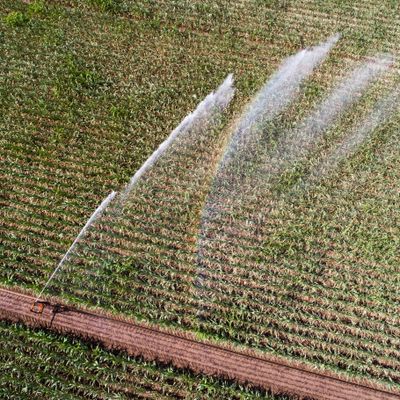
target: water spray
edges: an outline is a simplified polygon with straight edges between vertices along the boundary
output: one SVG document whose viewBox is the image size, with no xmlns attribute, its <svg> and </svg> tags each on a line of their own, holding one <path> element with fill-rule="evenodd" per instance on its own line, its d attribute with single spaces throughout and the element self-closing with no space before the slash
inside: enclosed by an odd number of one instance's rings
<svg viewBox="0 0 400 400">
<path fill-rule="evenodd" d="M 121 195 L 121 200 L 124 201 L 138 181 L 153 165 L 170 147 L 179 137 L 190 129 L 196 121 L 203 117 L 208 115 L 214 108 L 225 109 L 233 97 L 235 91 L 234 84 L 233 74 L 229 74 L 215 92 L 210 93 L 197 107 L 193 112 L 189 113 L 171 133 L 166 140 L 159 145 L 159 146 L 142 165 L 132 177 L 125 190 Z"/>
<path fill-rule="evenodd" d="M 31 309 L 32 312 L 38 313 L 42 313 L 44 308 L 45 303 L 40 301 L 40 299 L 47 288 L 57 273 L 63 265 L 73 251 L 80 240 L 85 234 L 86 232 L 94 222 L 104 211 L 116 195 L 116 191 L 112 191 L 102 202 L 93 213 L 88 220 L 65 254 L 62 258 L 57 266 L 51 275 L 41 291 L 33 303 Z"/>
<path fill-rule="evenodd" d="M 156 162 L 173 144 L 177 139 L 182 138 L 185 134 L 189 133 L 195 124 L 211 117 L 215 111 L 221 111 L 225 109 L 232 99 L 235 92 L 233 74 L 229 74 L 218 88 L 207 96 L 197 107 L 193 112 L 189 113 L 175 129 L 171 133 L 168 137 L 153 153 L 143 164 L 132 177 L 125 189 L 119 196 L 118 201 L 122 208 L 127 197 L 136 184 L 143 176 Z M 116 192 L 113 191 L 100 205 L 91 216 L 61 260 L 32 305 L 31 311 L 37 313 L 42 313 L 46 302 L 39 301 L 43 294 L 65 262 L 75 249 L 78 243 L 95 220 L 100 217 L 109 204 L 116 196 Z"/>
<path fill-rule="evenodd" d="M 398 87 L 383 99 L 379 100 L 375 105 L 373 109 L 355 128 L 350 135 L 344 137 L 340 143 L 330 152 L 310 174 L 307 183 L 309 185 L 314 182 L 319 180 L 323 176 L 327 175 L 337 167 L 341 161 L 348 158 L 357 151 L 357 150 L 367 139 L 372 133 L 376 129 L 390 117 L 399 106 L 398 101 L 400 97 L 400 87 Z"/>
<path fill-rule="evenodd" d="M 220 161 L 202 213 L 198 241 L 198 258 L 197 279 L 195 285 L 200 289 L 203 285 L 203 273 L 205 269 L 202 262 L 206 257 L 206 251 L 207 245 L 210 241 L 209 226 L 221 216 L 230 205 L 230 201 L 240 200 L 240 194 L 243 189 L 243 180 L 250 175 L 248 159 L 255 160 L 264 133 L 263 128 L 267 122 L 272 120 L 280 113 L 285 110 L 296 97 L 301 84 L 328 55 L 333 46 L 338 42 L 341 35 L 337 34 L 332 36 L 326 41 L 314 47 L 302 50 L 284 60 L 277 71 L 264 85 L 248 106 L 233 132 Z"/>
</svg>

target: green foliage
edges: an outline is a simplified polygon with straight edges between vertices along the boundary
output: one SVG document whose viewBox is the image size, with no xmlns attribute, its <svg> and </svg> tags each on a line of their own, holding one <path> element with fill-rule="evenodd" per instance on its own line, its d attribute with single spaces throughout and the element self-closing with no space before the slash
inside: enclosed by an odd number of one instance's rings
<svg viewBox="0 0 400 400">
<path fill-rule="evenodd" d="M 39 330 L 32 330 L 19 325 L 5 323 L 0 321 L 0 345 L 2 349 L 0 356 L 0 397 L 6 399 L 19 399 L 23 396 L 45 400 L 60 398 L 86 399 L 91 398 L 125 399 L 144 396 L 180 398 L 222 399 L 245 399 L 286 400 L 283 396 L 270 396 L 261 391 L 254 390 L 226 381 L 195 374 L 185 370 L 179 370 L 167 365 L 160 365 L 127 356 L 123 353 L 105 351 L 99 346 Z"/>
<path fill-rule="evenodd" d="M 29 19 L 25 13 L 18 11 L 13 11 L 9 13 L 4 18 L 5 23 L 10 26 L 13 27 L 17 27 L 22 26 L 28 23 Z"/>
<path fill-rule="evenodd" d="M 291 4 L 291 0 L 256 0 L 256 3 L 259 5 L 265 6 L 281 10 L 282 11 L 287 11 Z"/>
<path fill-rule="evenodd" d="M 35 0 L 28 4 L 28 13 L 33 14 L 40 14 L 45 12 L 46 8 L 46 4 L 44 0 Z"/>
<path fill-rule="evenodd" d="M 86 65 L 85 61 L 70 53 L 65 58 L 62 67 L 61 79 L 58 81 L 60 93 L 63 93 L 64 89 L 71 90 L 79 94 L 90 93 L 95 93 L 105 88 L 108 83 L 106 79 L 102 77 L 95 67 L 90 67 Z"/>
<path fill-rule="evenodd" d="M 366 96 L 369 100 L 344 113 L 342 120 L 302 166 L 283 175 L 268 197 L 254 194 L 251 219 L 245 219 L 246 207 L 220 223 L 236 227 L 214 246 L 206 261 L 209 273 L 202 292 L 194 284 L 199 273 L 197 246 L 199 220 L 215 167 L 234 121 L 251 98 L 276 69 L 283 59 L 304 46 L 314 45 L 337 31 L 342 32 L 342 38 L 327 60 L 305 84 L 296 102 L 266 130 L 265 149 L 302 119 L 361 57 L 379 52 L 397 52 L 399 42 L 394 2 L 341 2 L 332 0 L 315 2 L 248 1 L 234 3 L 206 1 L 92 1 L 69 0 L 21 4 L 11 9 L 10 2 L 1 2 L 0 10 L 5 22 L 0 28 L 0 125 L 2 188 L 1 220 L 5 231 L 0 240 L 0 282 L 39 290 L 96 206 L 111 190 L 121 190 L 135 171 L 189 112 L 232 71 L 235 75 L 237 96 L 225 122 L 206 135 L 202 131 L 188 151 L 177 152 L 159 164 L 132 196 L 132 210 L 125 210 L 129 223 L 117 228 L 105 221 L 87 237 L 77 256 L 55 282 L 53 290 L 73 302 L 103 306 L 111 310 L 198 333 L 199 337 L 228 341 L 335 370 L 398 386 L 399 331 L 393 316 L 398 314 L 398 258 L 400 217 L 398 204 L 399 170 L 398 119 L 374 133 L 366 144 L 311 190 L 281 199 L 277 197 L 307 176 L 308 167 L 319 161 L 370 110 L 370 106 L 396 82 L 390 74 Z M 23 29 L 9 29 L 23 21 Z M 30 382 L 25 375 L 20 388 Z M 255 229 L 249 221 L 258 220 Z"/>
<path fill-rule="evenodd" d="M 279 181 L 276 188 L 277 191 L 284 194 L 291 190 L 295 185 L 299 183 L 305 174 L 305 169 L 303 165 L 299 164 L 294 166 L 288 170 L 282 173 L 279 177 Z"/>
<path fill-rule="evenodd" d="M 121 0 L 89 0 L 90 3 L 98 7 L 101 11 L 110 12 L 116 12 L 120 10 L 121 8 Z"/>
</svg>

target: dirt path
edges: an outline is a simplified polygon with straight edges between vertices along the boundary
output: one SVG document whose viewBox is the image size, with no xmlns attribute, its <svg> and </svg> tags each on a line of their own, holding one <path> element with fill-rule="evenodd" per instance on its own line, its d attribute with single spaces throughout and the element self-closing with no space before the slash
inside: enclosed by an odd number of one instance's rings
<svg viewBox="0 0 400 400">
<path fill-rule="evenodd" d="M 42 314 L 33 313 L 30 309 L 35 298 L 8 290 L 0 289 L 0 319 L 24 322 L 28 325 L 47 328 L 59 332 L 72 334 L 100 342 L 106 347 L 126 350 L 129 354 L 142 356 L 146 359 L 156 359 L 163 362 L 171 363 L 177 367 L 186 367 L 198 372 L 221 376 L 268 389 L 280 393 L 290 393 L 302 397 L 329 400 L 379 399 L 386 400 L 400 400 L 400 395 L 392 394 L 388 392 L 353 383 L 265 360 L 212 345 L 199 342 L 115 319 L 96 313 L 46 304 Z"/>
</svg>

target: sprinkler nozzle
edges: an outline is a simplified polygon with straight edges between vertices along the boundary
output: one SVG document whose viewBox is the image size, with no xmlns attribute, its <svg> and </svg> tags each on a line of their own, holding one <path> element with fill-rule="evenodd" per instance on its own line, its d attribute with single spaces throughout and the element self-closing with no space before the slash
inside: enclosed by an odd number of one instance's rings
<svg viewBox="0 0 400 400">
<path fill-rule="evenodd" d="M 35 300 L 32 304 L 31 308 L 31 312 L 39 314 L 42 314 L 44 307 L 44 302 L 36 301 Z"/>
</svg>

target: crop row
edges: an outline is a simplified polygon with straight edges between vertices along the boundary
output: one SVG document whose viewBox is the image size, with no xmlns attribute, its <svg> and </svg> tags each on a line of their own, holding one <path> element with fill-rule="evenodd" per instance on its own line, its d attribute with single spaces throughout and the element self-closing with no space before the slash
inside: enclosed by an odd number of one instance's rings
<svg viewBox="0 0 400 400">
<path fill-rule="evenodd" d="M 30 395 L 34 398 L 48 399 L 58 397 L 74 399 L 85 398 L 101 399 L 116 398 L 145 398 L 164 399 L 191 398 L 196 392 L 201 394 L 203 398 L 257 398 L 263 396 L 262 392 L 257 392 L 221 381 L 196 375 L 168 367 L 158 366 L 154 363 L 148 363 L 128 357 L 121 353 L 109 353 L 94 345 L 86 344 L 74 339 L 67 339 L 40 331 L 32 331 L 17 325 L 10 325 L 0 322 L 0 328 L 3 350 L 0 355 L 2 375 L 3 377 L 0 392 L 13 398 L 20 394 L 23 387 L 27 386 Z"/>
<path fill-rule="evenodd" d="M 307 7 L 298 10 L 294 7 L 290 6 L 283 13 L 284 17 L 277 14 L 277 10 L 271 7 L 264 10 L 246 2 L 239 7 L 237 2 L 231 8 L 218 7 L 218 14 L 217 18 L 223 18 L 225 22 L 223 26 L 227 27 L 234 23 L 237 28 L 235 31 L 235 38 L 261 46 L 263 43 L 262 39 L 258 44 L 257 37 L 262 38 L 271 34 L 270 29 L 254 29 L 260 25 L 260 16 L 265 15 L 264 23 L 272 27 L 275 40 L 280 39 L 285 39 L 288 37 L 282 32 L 284 27 L 290 22 L 291 29 L 300 26 L 300 20 L 306 24 L 306 31 L 309 36 L 312 32 L 316 36 L 319 32 L 317 28 L 326 27 L 331 31 L 331 25 L 322 24 L 324 18 L 328 19 L 328 14 L 324 13 L 317 14 L 314 10 L 307 12 Z M 174 11 L 167 11 L 170 7 L 167 3 L 162 3 L 156 8 L 152 7 L 152 12 L 156 13 L 157 17 L 161 19 L 164 29 L 166 26 L 172 26 L 177 23 L 182 23 L 186 30 L 190 30 L 191 34 L 205 35 L 213 32 L 216 27 L 210 23 L 216 18 L 209 19 L 212 14 L 197 12 L 195 6 L 188 12 L 188 8 L 182 8 L 181 12 L 177 13 L 175 8 L 180 6 L 174 2 Z M 346 23 L 346 27 L 353 29 L 370 28 L 362 17 L 355 19 L 353 15 L 343 19 L 343 12 L 339 22 Z M 166 20 L 162 17 L 174 14 L 175 18 Z M 391 31 L 393 25 L 387 22 L 385 27 Z M 245 7 L 245 12 L 239 8 Z M 332 15 L 328 21 L 332 22 Z M 268 24 L 268 18 L 270 18 L 270 24 Z M 221 33 L 221 26 L 218 31 Z"/>
<path fill-rule="evenodd" d="M 151 223 L 155 226 L 156 223 L 160 224 L 157 220 L 157 217 L 152 217 L 149 215 L 145 217 L 147 218 L 145 219 L 150 219 Z M 249 250 L 254 253 L 254 251 L 258 251 L 260 250 L 256 247 L 252 246 Z M 216 240 L 213 241 L 217 241 L 222 244 L 220 245 L 224 244 L 224 239 L 220 239 Z M 246 248 L 241 242 L 241 252 L 243 252 Z M 223 252 L 223 247 L 220 248 L 215 250 L 218 252 Z M 230 236 L 228 236 L 229 240 L 228 243 L 230 243 L 233 239 L 232 237 L 232 240 Z M 18 203 L 14 203 L 14 208 L 16 207 Z M 165 229 L 171 229 L 168 225 Z M 252 238 L 252 242 L 254 243 L 254 240 L 257 238 Z M 55 212 L 54 217 L 55 219 L 57 215 Z M 140 213 L 138 217 L 139 219 L 141 218 Z M 274 232 L 272 232 L 265 232 L 270 234 Z M 171 228 L 173 223 L 171 220 Z M 45 216 L 41 216 L 42 219 Z M 58 216 L 57 220 L 58 218 L 59 220 L 59 214 Z M 166 209 L 164 209 L 163 214 L 165 210 Z M 151 220 L 152 218 L 153 220 L 152 222 Z M 176 226 L 176 222 L 174 225 Z M 48 213 L 48 211 L 45 212 Z M 166 211 L 165 214 L 167 214 Z M 272 219 L 271 222 L 273 221 Z M 339 250 L 338 248 L 337 251 Z"/>
<path fill-rule="evenodd" d="M 306 330 L 296 330 L 296 325 L 286 324 L 283 331 L 278 331 L 273 328 L 262 327 L 257 323 L 251 323 L 246 320 L 228 320 L 229 310 L 225 308 L 219 312 L 217 308 L 213 308 L 211 312 L 211 318 L 203 320 L 200 312 L 198 321 L 196 325 L 198 329 L 221 338 L 265 350 L 273 350 L 285 356 L 301 356 L 305 361 L 318 362 L 341 370 L 345 365 L 347 369 L 359 374 L 367 373 L 371 377 L 397 382 L 399 377 L 396 371 L 396 361 L 386 357 L 382 358 L 363 355 L 359 350 L 346 350 L 346 346 L 337 346 L 330 344 L 326 337 L 324 343 L 319 340 L 305 337 Z M 153 285 L 144 292 L 142 284 L 137 285 L 131 284 L 130 305 L 123 311 L 127 313 L 134 312 L 140 317 L 163 323 L 171 323 L 171 321 L 180 326 L 185 326 L 191 313 L 187 303 L 187 296 L 183 296 L 175 302 L 171 301 L 171 293 L 157 290 Z M 110 298 L 114 307 L 120 308 L 120 302 L 113 300 L 118 297 L 118 292 L 112 290 Z M 104 307 L 110 306 L 102 296 L 97 303 Z M 80 298 L 84 298 L 84 292 L 78 294 Z M 373 365 L 368 364 L 373 360 Z M 188 327 L 193 329 L 193 325 Z"/>
<path fill-rule="evenodd" d="M 139 293 L 141 293 L 140 289 L 142 286 L 142 291 L 145 290 L 146 294 L 143 298 L 148 298 L 148 300 L 150 300 L 148 297 L 151 293 L 147 290 L 145 286 L 143 286 L 144 281 L 142 279 L 138 288 L 137 289 Z M 163 293 L 156 297 L 159 298 L 159 301 L 164 302 L 167 295 L 171 296 L 170 295 L 169 293 Z M 159 284 L 159 281 L 150 283 L 151 288 L 152 286 L 153 288 L 155 284 Z M 112 295 L 112 300 L 119 297 L 120 296 L 115 296 L 115 292 L 113 296 Z M 225 307 L 224 311 L 226 314 L 229 309 L 230 308 L 226 309 Z M 171 311 L 171 307 L 170 306 L 166 307 Z M 271 311 L 265 311 L 270 315 Z M 224 322 L 223 321 L 219 322 L 219 325 Z M 131 305 L 131 307 L 133 303 L 137 305 L 134 301 Z M 185 301 L 182 298 L 181 301 Z M 205 295 L 208 296 L 208 294 Z M 115 303 L 115 301 L 112 302 Z"/>
<path fill-rule="evenodd" d="M 278 135 L 300 120 L 363 55 L 386 49 L 398 55 L 398 22 L 388 4 L 339 4 L 329 0 L 323 4 L 304 0 L 298 3 L 237 1 L 233 4 L 182 1 L 136 2 L 108 2 L 122 7 L 108 13 L 96 2 L 63 1 L 46 3 L 45 11 L 22 26 L 1 25 L 0 54 L 3 60 L 0 77 L 2 168 L 6 192 L 2 202 L 1 281 L 39 289 L 99 201 L 112 189 L 120 190 L 134 171 L 194 105 L 231 70 L 239 88 L 233 108 L 237 113 L 280 63 L 283 58 L 340 30 L 344 35 L 325 62 L 305 84 L 304 89 L 274 130 Z M 290 180 L 241 196 L 241 204 L 212 221 L 201 215 L 211 177 L 226 132 L 205 132 L 179 144 L 146 177 L 130 195 L 128 204 L 120 215 L 113 206 L 98 220 L 52 284 L 48 293 L 60 293 L 72 302 L 100 305 L 112 310 L 206 334 L 335 369 L 398 383 L 399 336 L 397 231 L 398 143 L 386 139 L 398 128 L 393 125 L 373 137 L 362 151 L 309 191 L 279 198 L 280 191 L 292 190 Z M 311 165 L 330 149 L 388 88 L 382 79 L 341 121 L 307 162 Z M 129 387 L 139 396 L 148 389 L 145 382 L 126 385 L 99 378 L 110 383 L 107 390 L 128 397 Z M 16 7 L 24 12 L 28 5 L 0 5 L 5 16 Z M 81 397 L 89 381 L 84 381 L 83 387 L 70 383 Z M 29 367 L 35 380 L 41 380 L 32 362 Z M 107 397 L 102 386 L 93 396 Z M 170 393 L 190 397 L 187 389 Z M 150 389 L 158 379 L 156 374 L 149 379 Z M 199 237 L 200 222 L 204 229 Z"/>
<path fill-rule="evenodd" d="M 166 316 L 159 315 L 161 309 L 165 309 L 168 314 L 171 314 L 167 319 L 176 314 L 179 315 L 187 315 L 188 311 L 185 306 L 185 310 L 174 309 L 169 303 L 168 299 L 174 296 L 169 292 L 162 291 L 157 295 L 158 291 L 153 287 L 159 282 L 150 283 L 150 287 L 147 289 L 142 278 L 139 282 L 138 287 L 132 280 L 130 288 L 132 290 L 135 286 L 138 293 L 142 298 L 144 302 L 150 302 L 156 301 L 159 305 L 153 309 L 151 306 L 149 312 L 155 316 L 164 320 Z M 137 308 L 140 312 L 144 313 L 144 305 L 140 302 L 138 298 L 134 297 L 129 303 L 131 308 L 133 307 Z M 109 288 L 112 292 L 110 299 L 113 303 L 113 307 L 119 307 L 120 305 L 118 300 L 114 300 L 121 297 L 113 288 Z M 107 289 L 107 287 L 103 287 L 102 294 L 100 297 L 100 304 L 104 304 L 104 293 Z M 181 304 L 185 304 L 185 300 L 182 297 L 177 301 Z M 223 315 L 228 313 L 229 309 L 225 307 L 223 310 Z M 217 326 L 223 326 L 223 319 L 222 321 L 218 321 Z M 213 317 L 215 314 L 216 309 L 213 309 Z M 206 328 L 211 329 L 213 324 L 212 324 Z M 94 295 L 89 292 L 89 298 Z M 271 311 L 264 310 L 270 315 Z M 282 331 L 287 331 L 287 326 L 286 328 Z M 146 294 L 142 294 L 144 290 Z M 258 339 L 263 336 L 261 335 Z M 127 311 L 130 309 L 128 307 Z M 247 316 L 250 318 L 250 315 Z M 68 281 L 67 286 L 68 288 Z"/>
<path fill-rule="evenodd" d="M 268 268 L 268 274 L 266 275 L 266 267 L 264 263 L 247 261 L 247 264 L 236 263 L 236 264 L 226 261 L 221 264 L 221 260 L 215 261 L 206 258 L 202 261 L 209 265 L 208 270 L 213 271 L 214 276 L 223 281 L 225 277 L 230 276 L 242 286 L 246 286 L 246 281 L 253 282 L 263 281 L 267 275 L 270 282 L 277 286 L 281 285 L 287 278 L 285 271 L 288 266 L 290 267 L 289 271 L 294 276 L 298 284 L 304 285 L 308 279 L 310 284 L 315 287 L 320 287 L 325 293 L 327 289 L 332 290 L 341 296 L 341 290 L 335 289 L 334 285 L 331 289 L 327 288 L 323 280 L 319 285 L 317 280 L 306 271 L 297 271 L 289 264 L 287 258 L 282 265 L 278 266 L 270 265 Z M 137 251 L 146 249 L 147 252 L 153 253 L 156 257 L 163 254 L 159 239 L 155 243 L 151 252 L 151 236 L 143 236 L 143 232 L 138 231 L 138 236 L 134 242 L 126 242 L 126 244 L 121 240 L 114 242 L 114 248 L 125 249 L 130 254 L 134 256 Z M 171 242 L 172 247 L 168 246 L 164 248 L 164 258 L 171 257 L 175 258 L 171 252 L 176 252 L 177 248 L 174 242 Z M 181 256 L 185 251 L 178 257 L 179 263 L 183 263 L 180 273 L 186 270 L 189 272 L 192 268 L 190 262 L 185 266 L 187 262 Z M 91 239 L 95 242 L 113 242 L 113 238 L 109 237 L 102 232 L 100 236 L 96 239 Z M 374 303 L 363 300 L 359 304 L 370 309 L 374 309 Z M 353 303 L 358 299 L 348 295 L 341 299 Z M 262 289 L 266 286 L 254 283 L 251 286 L 251 290 Z M 384 309 L 389 312 L 391 307 L 387 304 Z M 215 272 L 221 269 L 223 265 L 223 273 Z M 251 275 L 248 274 L 248 266 L 252 267 L 250 271 Z M 359 291 L 357 291 L 357 297 L 363 294 Z M 370 291 L 366 291 L 365 294 L 367 297 Z M 361 308 L 362 315 L 366 312 Z M 32 236 L 26 238 L 32 240 Z M 378 321 L 382 316 L 378 316 Z M 270 274 L 273 272 L 276 276 Z M 369 312 L 370 317 L 373 315 Z M 59 254 L 56 251 L 55 255 Z M 390 290 L 390 285 L 387 289 Z"/>
<path fill-rule="evenodd" d="M 364 315 L 365 317 L 365 311 L 361 309 L 361 314 L 359 315 Z M 378 314 L 377 317 L 378 322 L 382 317 L 382 316 Z M 370 317 L 372 316 L 370 312 L 368 312 L 369 317 Z M 279 281 L 278 284 L 279 286 Z M 261 288 L 263 287 L 262 285 Z"/>
<path fill-rule="evenodd" d="M 68 188 L 67 182 L 77 185 L 77 188 L 82 187 L 82 178 L 90 176 L 94 183 L 98 182 L 99 185 L 102 181 L 104 172 L 107 176 L 110 172 L 110 168 L 111 163 L 106 160 L 101 160 L 101 162 L 92 163 L 91 165 L 80 165 L 80 169 L 76 169 L 77 159 L 65 161 L 65 156 L 63 161 L 50 161 L 42 157 L 30 155 L 23 152 L 16 151 L 15 144 L 12 149 L 3 148 L 4 156 L 9 155 L 11 160 L 28 161 L 39 163 L 34 167 L 35 175 L 35 180 L 39 183 L 46 178 L 52 178 L 63 187 Z M 206 165 L 207 161 L 211 158 L 210 154 L 199 156 L 199 149 L 196 149 L 196 154 L 173 154 L 175 163 L 172 169 L 175 173 L 179 171 L 189 173 L 188 168 L 179 167 L 179 162 L 191 163 L 191 169 L 194 169 L 193 165 L 200 161 Z M 32 169 L 27 166 L 24 174 L 19 173 L 21 177 L 29 178 L 26 173 Z M 12 162 L 7 165 L 7 170 L 12 171 Z M 113 163 L 117 166 L 119 161 L 114 159 Z"/>
<path fill-rule="evenodd" d="M 240 263 L 224 262 L 223 267 L 224 274 L 213 273 L 213 274 L 223 281 L 225 276 L 233 275 L 235 280 L 237 280 L 242 286 L 247 281 L 263 281 L 265 274 L 265 263 L 250 262 L 248 259 L 247 264 L 243 265 Z M 124 247 L 128 252 L 127 254 L 135 255 L 137 250 L 141 249 L 140 242 L 145 246 L 147 252 L 149 252 L 151 240 L 151 236 L 143 236 L 143 232 L 138 231 L 139 235 L 136 239 L 136 246 L 128 242 L 125 244 L 121 241 L 115 242 L 114 247 L 122 250 Z M 268 268 L 268 275 L 270 282 L 274 282 L 278 287 L 280 284 L 280 280 L 276 280 L 280 275 L 283 280 L 286 279 L 284 264 L 279 266 L 270 265 Z M 217 262 L 211 258 L 202 260 L 206 263 L 211 263 L 208 269 L 211 271 L 216 271 L 220 269 L 219 264 L 221 260 Z M 179 258 L 179 263 L 184 263 L 180 270 L 180 274 L 185 270 L 189 272 L 192 269 L 185 259 Z M 309 276 L 307 271 L 304 272 L 297 271 L 297 277 L 298 283 L 307 282 L 303 280 Z M 174 244 L 173 247 L 166 246 L 164 253 L 164 260 L 173 255 L 169 251 L 176 251 L 177 248 Z M 155 256 L 157 254 L 162 255 L 163 253 L 158 239 L 152 252 Z M 113 238 L 108 237 L 102 232 L 100 237 L 98 239 L 100 242 L 105 241 L 111 243 L 113 242 Z M 373 301 L 365 303 L 365 300 L 361 304 L 370 308 L 374 309 L 374 305 Z M 319 284 L 313 277 L 310 283 L 314 285 Z M 257 287 L 263 288 L 264 285 L 254 284 L 253 290 Z M 59 256 L 59 250 L 57 250 L 53 257 Z M 349 297 L 349 301 L 354 302 L 354 297 Z M 35 238 L 29 235 L 27 239 L 32 240 Z M 326 287 L 322 281 L 320 284 L 322 288 Z M 51 247 L 47 247 L 46 250 L 47 255 Z M 260 270 L 261 276 L 254 272 Z M 270 274 L 273 272 L 278 276 L 276 277 Z M 252 267 L 249 271 L 247 266 L 251 266 Z M 388 292 L 390 289 L 390 285 L 388 284 Z M 357 295 L 362 295 L 359 291 Z M 342 299 L 346 300 L 346 296 Z M 368 290 L 365 295 L 368 295 Z M 19 232 L 22 233 L 23 229 Z M 96 243 L 95 239 L 92 240 Z M 238 272 L 242 271 L 242 274 Z M 242 275 L 247 273 L 247 275 Z"/>
<path fill-rule="evenodd" d="M 290 255 L 286 256 L 281 265 L 275 266 L 276 262 L 270 261 L 262 254 L 253 253 L 253 257 L 236 257 L 231 258 L 225 257 L 221 257 L 221 252 L 215 248 L 215 256 L 212 254 L 205 255 L 204 262 L 212 262 L 211 270 L 220 270 L 222 267 L 225 275 L 234 273 L 241 277 L 240 271 L 248 274 L 247 279 L 255 281 L 263 280 L 263 276 L 255 276 L 257 270 L 264 271 L 268 264 L 268 271 L 276 271 L 277 276 L 282 272 L 282 268 L 292 259 Z M 133 226 L 129 231 L 131 235 L 131 240 L 118 232 L 108 235 L 107 230 L 103 229 L 102 234 L 104 238 L 98 237 L 100 244 L 102 240 L 109 241 L 116 247 L 126 248 L 127 250 L 135 248 L 134 242 L 143 241 L 149 251 L 152 246 L 157 252 L 157 247 L 161 247 L 163 243 L 174 252 L 177 248 L 184 249 L 176 244 L 173 238 L 170 242 L 167 235 L 164 242 L 162 239 L 163 236 L 158 233 L 155 237 L 151 232 L 151 230 L 147 230 L 139 225 L 139 227 Z M 322 259 L 318 254 L 314 259 L 305 253 L 302 263 L 307 262 L 317 263 Z M 353 284 L 363 283 L 362 277 L 352 276 L 348 277 Z M 305 278 L 310 274 L 306 269 L 298 272 Z M 311 283 L 318 284 L 318 280 L 313 276 L 309 278 Z M 385 272 L 375 278 L 384 278 L 390 271 Z M 379 288 L 383 288 L 377 282 L 368 284 Z M 391 285 L 396 285 L 396 281 L 391 280 L 391 283 L 387 283 L 389 289 Z M 339 273 L 337 278 L 337 285 L 342 277 Z M 293 263 L 298 255 L 296 252 L 293 256 Z M 329 258 L 324 258 L 323 261 L 329 264 Z M 368 302 L 367 306 L 373 307 L 373 302 Z M 357 287 L 361 294 L 363 294 L 359 284 Z M 357 267 L 351 269 L 352 272 L 357 271 Z M 397 299 L 396 294 L 393 294 L 393 300 Z M 342 264 L 338 268 L 343 269 Z M 365 273 L 361 268 L 359 271 Z M 329 274 L 330 279 L 334 278 Z M 221 242 L 216 244 L 220 246 Z M 324 281 L 319 283 L 323 285 Z"/>
</svg>

